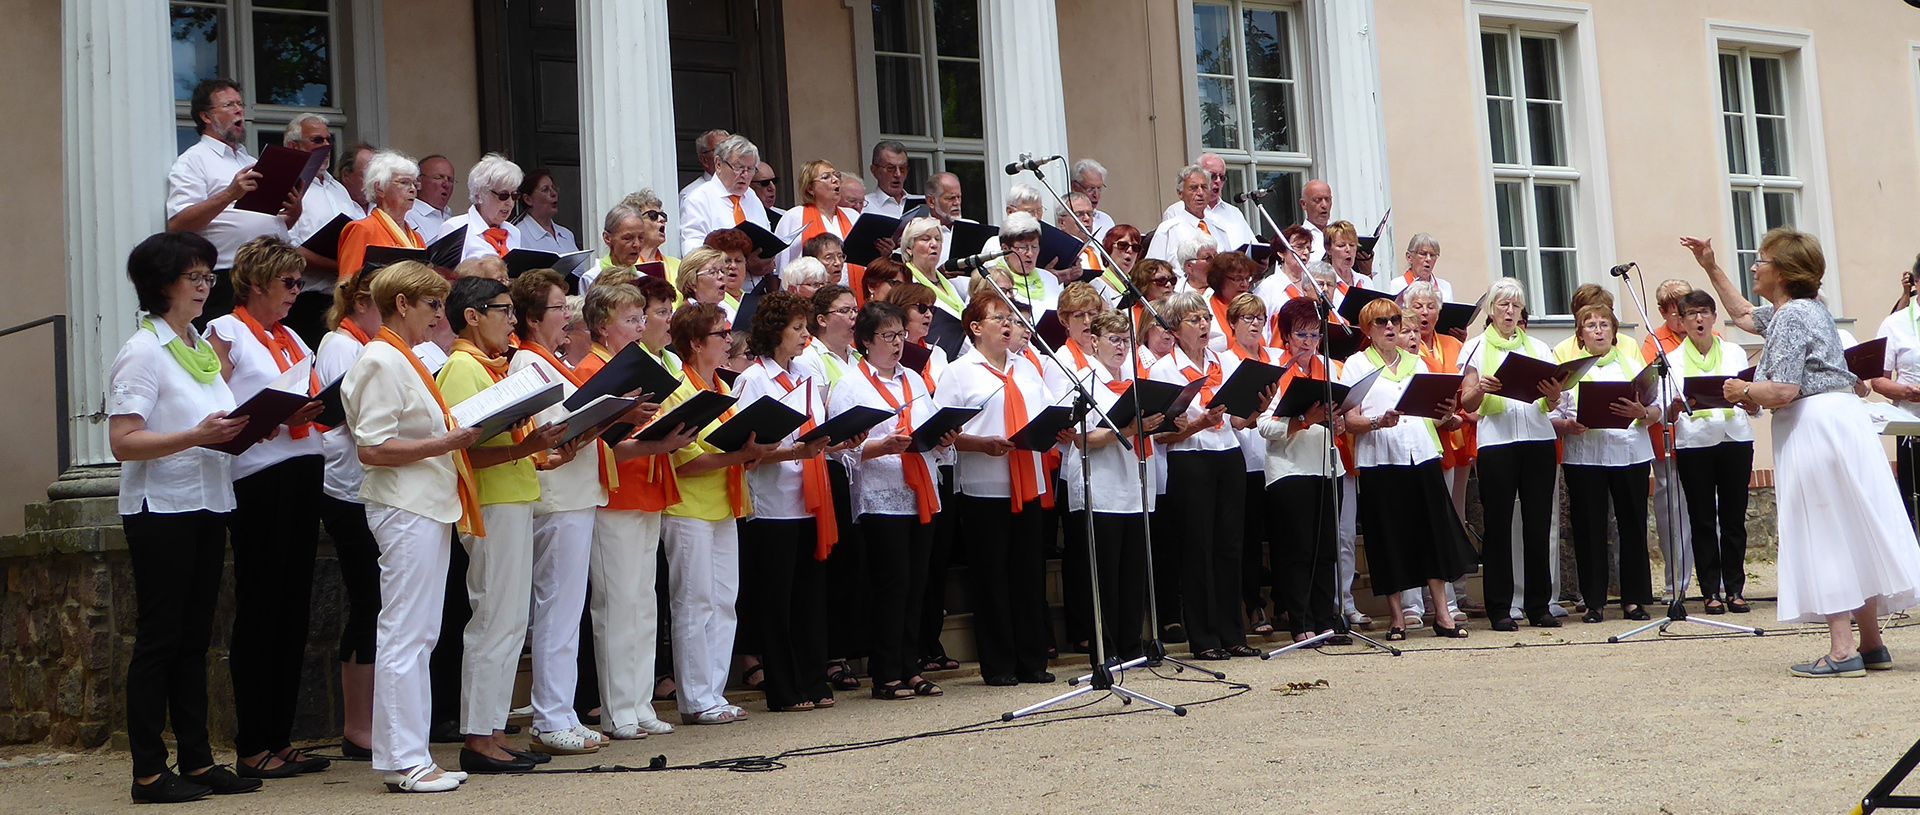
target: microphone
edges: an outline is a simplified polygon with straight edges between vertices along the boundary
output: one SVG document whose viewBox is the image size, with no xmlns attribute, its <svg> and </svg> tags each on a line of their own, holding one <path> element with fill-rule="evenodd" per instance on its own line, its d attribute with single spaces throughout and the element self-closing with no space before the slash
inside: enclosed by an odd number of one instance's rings
<svg viewBox="0 0 1920 815">
<path fill-rule="evenodd" d="M 1270 194 L 1272 190 L 1264 189 L 1258 189 L 1244 192 L 1233 197 L 1234 203 L 1245 203 L 1249 201 L 1256 201 Z"/>
<path fill-rule="evenodd" d="M 1055 161 L 1063 160 L 1063 156 L 1057 155 L 1042 159 L 1035 159 L 1031 153 L 1022 152 L 1018 157 L 1018 161 L 1006 165 L 1005 170 L 1008 175 L 1016 175 L 1023 171 L 1032 171 Z"/>
<path fill-rule="evenodd" d="M 1638 266 L 1633 262 L 1622 263 L 1611 268 L 1610 273 L 1612 276 L 1625 278 L 1629 270 Z"/>
<path fill-rule="evenodd" d="M 983 253 L 965 257 L 950 259 L 939 268 L 943 272 L 970 272 L 976 270 L 997 259 L 1012 254 L 1012 250 L 1002 250 L 1000 251 Z"/>
</svg>

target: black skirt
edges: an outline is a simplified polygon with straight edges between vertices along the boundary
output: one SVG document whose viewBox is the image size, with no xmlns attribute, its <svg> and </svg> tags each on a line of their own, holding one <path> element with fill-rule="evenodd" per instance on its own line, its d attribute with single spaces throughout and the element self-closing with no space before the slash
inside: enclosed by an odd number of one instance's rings
<svg viewBox="0 0 1920 815">
<path fill-rule="evenodd" d="M 1358 470 L 1359 503 L 1358 512 L 1365 532 L 1364 543 L 1369 576 L 1374 596 L 1384 596 L 1425 585 L 1428 580 L 1453 581 L 1475 569 L 1478 560 L 1448 492 L 1438 459 L 1417 465 L 1364 467 Z"/>
</svg>

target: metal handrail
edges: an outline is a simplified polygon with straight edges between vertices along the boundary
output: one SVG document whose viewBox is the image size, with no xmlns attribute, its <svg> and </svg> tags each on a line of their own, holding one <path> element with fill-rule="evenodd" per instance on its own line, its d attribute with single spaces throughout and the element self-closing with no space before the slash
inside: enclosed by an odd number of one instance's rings
<svg viewBox="0 0 1920 815">
<path fill-rule="evenodd" d="M 70 412 L 67 353 L 68 349 L 67 318 L 65 314 L 55 314 L 0 330 L 0 338 L 50 323 L 53 327 L 55 381 L 54 386 L 57 413 L 56 432 L 56 446 L 59 472 L 66 472 L 71 463 L 69 418 Z"/>
</svg>

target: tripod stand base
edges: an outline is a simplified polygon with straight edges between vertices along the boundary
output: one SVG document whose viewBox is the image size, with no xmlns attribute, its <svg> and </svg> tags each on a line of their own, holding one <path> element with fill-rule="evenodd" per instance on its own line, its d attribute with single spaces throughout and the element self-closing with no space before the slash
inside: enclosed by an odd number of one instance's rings
<svg viewBox="0 0 1920 815">
<path fill-rule="evenodd" d="M 1862 815 L 1881 809 L 1920 809 L 1920 796 L 1894 794 L 1899 785 L 1920 763 L 1920 742 L 1916 742 L 1888 772 L 1874 786 L 1871 790 L 1852 811 L 1856 815 Z"/>
<path fill-rule="evenodd" d="M 1050 699 L 1001 715 L 1001 721 L 1010 722 L 1016 719 L 1038 713 L 1047 708 L 1102 689 L 1087 684 L 1073 689 Z M 1112 685 L 1104 689 L 1109 693 L 1119 697 L 1123 704 L 1130 704 L 1133 700 L 1138 700 L 1148 705 L 1172 712 L 1177 716 L 1185 717 L 1188 711 L 1184 706 L 1169 704 L 1119 685 Z"/>
<path fill-rule="evenodd" d="M 1766 633 L 1764 629 L 1742 626 L 1717 620 L 1701 619 L 1689 616 L 1682 601 L 1676 600 L 1669 607 L 1668 613 L 1664 618 L 1649 622 L 1622 635 L 1610 636 L 1607 641 L 1611 643 L 1617 643 L 1657 627 L 1663 634 L 1671 624 L 1681 622 L 1691 622 L 1730 631 L 1762 636 Z"/>
<path fill-rule="evenodd" d="M 1110 673 L 1117 674 L 1133 668 L 1146 667 L 1158 667 L 1163 664 L 1172 663 L 1176 672 L 1191 669 L 1217 680 L 1226 680 L 1226 674 L 1192 663 L 1176 659 L 1168 656 L 1165 646 L 1156 639 L 1147 643 L 1146 654 L 1114 665 L 1109 668 Z M 1069 686 L 1076 686 L 1092 681 L 1094 674 L 1090 673 L 1068 679 Z"/>
<path fill-rule="evenodd" d="M 1398 657 L 1402 655 L 1401 649 L 1384 644 L 1358 632 L 1330 630 L 1301 641 L 1291 643 L 1263 654 L 1262 659 L 1267 660 L 1279 655 L 1298 650 L 1316 647 L 1326 641 L 1343 635 L 1376 648 L 1387 651 L 1391 656 Z"/>
</svg>

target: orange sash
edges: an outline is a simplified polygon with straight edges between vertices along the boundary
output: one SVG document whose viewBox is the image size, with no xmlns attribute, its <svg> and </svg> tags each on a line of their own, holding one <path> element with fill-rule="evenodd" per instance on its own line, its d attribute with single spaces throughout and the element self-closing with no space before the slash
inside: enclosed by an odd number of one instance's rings
<svg viewBox="0 0 1920 815">
<path fill-rule="evenodd" d="M 1181 374 L 1186 377 L 1188 384 L 1205 377 L 1206 383 L 1201 390 L 1196 404 L 1204 405 L 1211 402 L 1215 389 L 1221 385 L 1223 376 L 1222 368 L 1216 360 L 1208 366 L 1204 374 L 1190 365 L 1181 369 Z M 1206 353 L 1203 349 L 1203 361 Z"/>
<path fill-rule="evenodd" d="M 726 482 L 730 505 L 735 518 L 743 517 L 746 513 L 746 491 L 744 481 L 744 468 L 738 465 L 726 467 Z M 691 365 L 683 362 L 682 369 L 688 381 L 698 389 L 712 391 L 723 394 L 729 393 L 725 383 L 716 377 L 711 387 L 695 370 Z M 734 410 L 730 407 L 715 420 L 723 424 L 734 416 Z"/>
<path fill-rule="evenodd" d="M 371 342 L 371 338 L 351 319 L 342 319 L 339 329 L 344 331 L 363 346 Z"/>
<path fill-rule="evenodd" d="M 906 483 L 916 493 L 916 503 L 921 523 L 931 523 L 938 508 L 937 490 L 923 455 L 910 450 L 900 454 Z M 912 373 L 903 367 L 898 368 L 902 384 L 902 396 L 896 399 L 874 373 L 867 361 L 861 360 L 859 367 L 875 390 L 887 404 L 898 412 L 894 433 L 910 436 L 913 432 L 911 406 L 914 400 L 911 388 Z"/>
<path fill-rule="evenodd" d="M 286 372 L 294 363 L 305 359 L 305 355 L 295 341 L 290 330 L 280 323 L 275 323 L 271 333 L 265 330 L 257 320 L 251 316 L 244 305 L 236 305 L 232 313 L 248 328 L 254 338 L 266 348 L 282 373 Z M 289 427 L 289 436 L 294 439 L 304 439 L 311 430 L 310 422 Z M 309 396 L 318 394 L 320 385 L 317 374 L 309 367 Z"/>
<path fill-rule="evenodd" d="M 1442 455 L 1441 459 L 1443 469 L 1453 469 L 1471 463 L 1476 456 L 1477 440 L 1476 425 L 1471 421 L 1465 421 L 1461 427 L 1451 432 L 1437 433 Z M 1421 343 L 1419 355 L 1434 373 L 1458 373 L 1457 356 L 1463 345 L 1459 340 L 1447 335 L 1436 334 L 1434 345 Z"/>
<path fill-rule="evenodd" d="M 608 508 L 619 510 L 636 510 L 648 512 L 660 512 L 681 500 L 670 453 L 664 453 L 616 463 L 616 469 L 624 471 L 625 476 L 616 487 L 610 489 Z M 583 360 L 577 372 L 582 378 L 589 378 L 611 360 L 612 353 L 596 342 L 587 358 Z"/>
<path fill-rule="evenodd" d="M 452 454 L 455 465 L 459 497 L 462 508 L 462 516 L 457 525 L 459 533 L 482 537 L 486 535 L 478 497 L 477 484 L 466 450 L 454 450 Z M 374 339 L 393 345 L 408 360 L 438 404 L 448 429 L 452 430 L 458 427 L 434 379 L 404 340 L 389 328 L 383 326 Z"/>
<path fill-rule="evenodd" d="M 506 357 L 491 357 L 475 344 L 463 338 L 456 338 L 451 345 L 450 353 L 465 353 L 480 363 L 486 370 L 494 383 L 500 382 L 507 374 L 508 361 Z M 516 425 L 511 429 L 511 437 L 516 444 L 525 440 L 530 428 L 531 419 Z"/>
<path fill-rule="evenodd" d="M 1008 454 L 1010 473 L 1010 496 L 1012 511 L 1017 513 L 1022 511 L 1025 503 L 1040 497 L 1039 480 L 1031 454 L 1027 451 L 1017 449 Z M 1003 419 L 1004 431 L 1010 434 L 1023 425 L 1028 415 L 1023 396 L 1011 373 L 1011 357 L 1008 374 L 996 370 L 989 364 L 982 363 L 979 367 L 1002 382 Z"/>
<path fill-rule="evenodd" d="M 825 455 L 816 455 L 802 462 L 802 480 L 804 507 L 813 514 L 816 524 L 816 537 L 815 560 L 825 561 L 837 541 L 837 522 Z M 808 417 L 796 432 L 803 435 L 816 428 L 811 401 L 813 391 L 810 380 L 801 380 L 808 386 L 806 411 Z M 775 381 L 790 393 L 798 387 L 784 370 L 775 374 Z"/>
<path fill-rule="evenodd" d="M 562 375 L 577 389 L 584 386 L 587 379 L 553 356 L 550 352 L 537 342 L 526 339 L 519 344 L 519 349 L 536 354 Z M 610 447 L 602 440 L 595 438 L 595 453 L 600 460 L 599 474 L 601 485 L 610 492 L 619 486 L 619 478 Z"/>
</svg>

